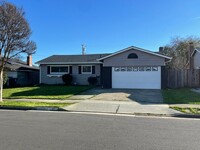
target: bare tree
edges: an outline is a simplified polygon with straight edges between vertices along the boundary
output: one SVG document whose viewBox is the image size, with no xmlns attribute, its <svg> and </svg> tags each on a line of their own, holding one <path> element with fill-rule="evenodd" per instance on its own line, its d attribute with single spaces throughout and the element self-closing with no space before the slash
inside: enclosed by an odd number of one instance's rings
<svg viewBox="0 0 200 150">
<path fill-rule="evenodd" d="M 187 66 L 189 59 L 189 49 L 190 43 L 193 43 L 195 47 L 199 45 L 200 43 L 200 38 L 191 36 L 190 37 L 182 38 L 178 37 L 172 38 L 170 43 L 165 46 L 161 53 L 168 56 L 172 57 L 172 60 L 168 63 L 168 67 L 174 69 L 187 69 L 188 65 Z"/>
<path fill-rule="evenodd" d="M 30 54 L 34 53 L 36 49 L 36 45 L 34 42 L 30 40 L 31 30 L 27 21 L 24 16 L 25 14 L 22 8 L 18 8 L 14 5 L 5 1 L 0 3 L 0 101 L 2 101 L 3 81 L 3 73 L 5 66 L 9 59 L 19 56 L 22 53 L 26 53 Z"/>
</svg>

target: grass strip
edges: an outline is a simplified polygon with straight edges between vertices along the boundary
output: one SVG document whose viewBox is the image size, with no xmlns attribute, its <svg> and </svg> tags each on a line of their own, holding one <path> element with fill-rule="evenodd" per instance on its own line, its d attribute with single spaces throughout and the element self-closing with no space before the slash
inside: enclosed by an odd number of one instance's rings
<svg viewBox="0 0 200 150">
<path fill-rule="evenodd" d="M 20 107 L 55 107 L 59 108 L 67 106 L 72 104 L 74 103 L 56 103 L 40 102 L 31 102 L 15 101 L 2 101 L 4 102 L 0 102 L 0 106 L 5 106 Z"/>
<path fill-rule="evenodd" d="M 164 99 L 164 103 L 171 104 L 200 104 L 200 94 L 192 91 L 188 88 L 181 88 L 179 89 L 166 89 L 162 90 L 162 94 Z"/>
<path fill-rule="evenodd" d="M 187 108 L 175 107 L 169 107 L 171 108 L 178 111 L 188 114 L 200 114 L 200 108 L 190 108 L 192 107 Z"/>
</svg>

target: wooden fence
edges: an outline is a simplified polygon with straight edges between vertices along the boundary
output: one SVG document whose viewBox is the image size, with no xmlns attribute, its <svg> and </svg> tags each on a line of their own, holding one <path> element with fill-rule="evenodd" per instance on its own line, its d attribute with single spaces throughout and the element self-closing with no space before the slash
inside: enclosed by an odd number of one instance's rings
<svg viewBox="0 0 200 150">
<path fill-rule="evenodd" d="M 176 88 L 187 87 L 191 87 L 195 88 L 196 87 L 200 87 L 200 69 L 189 69 L 181 70 L 169 69 L 166 69 L 162 70 L 162 87 L 165 88 Z"/>
</svg>

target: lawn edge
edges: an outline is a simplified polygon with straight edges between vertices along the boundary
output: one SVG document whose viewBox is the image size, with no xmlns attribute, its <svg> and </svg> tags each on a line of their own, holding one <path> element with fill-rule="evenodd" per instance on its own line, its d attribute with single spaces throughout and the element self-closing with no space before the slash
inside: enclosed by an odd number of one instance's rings
<svg viewBox="0 0 200 150">
<path fill-rule="evenodd" d="M 77 92 L 75 92 L 72 94 L 63 99 L 64 98 L 44 98 L 46 97 L 40 98 L 34 98 L 20 97 L 3 97 L 3 99 L 37 99 L 52 100 L 67 100 L 71 98 L 69 97 L 71 97 L 78 94 L 91 89 L 95 88 L 97 86 L 90 86 L 86 89 L 84 89 Z"/>
<path fill-rule="evenodd" d="M 11 110 L 25 110 L 23 111 L 29 110 L 33 110 L 48 111 L 68 111 L 66 110 L 61 107 L 57 107 L 53 106 L 55 107 L 51 106 L 32 106 L 34 107 L 26 106 L 0 106 L 0 109 Z"/>
</svg>

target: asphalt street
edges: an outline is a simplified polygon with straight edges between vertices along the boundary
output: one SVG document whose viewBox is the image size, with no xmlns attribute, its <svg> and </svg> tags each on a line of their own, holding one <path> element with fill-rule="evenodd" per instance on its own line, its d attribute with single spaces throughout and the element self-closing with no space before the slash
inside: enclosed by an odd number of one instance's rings
<svg viewBox="0 0 200 150">
<path fill-rule="evenodd" d="M 62 112 L 47 112 L 25 111 L 12 111 L 0 110 L 0 150 L 163 150 L 167 149 L 172 150 L 193 149 L 200 150 L 200 120 L 194 119 L 158 118 L 148 117 L 120 116 L 88 114 L 78 114 Z"/>
</svg>

